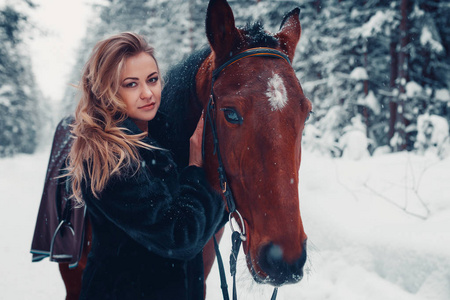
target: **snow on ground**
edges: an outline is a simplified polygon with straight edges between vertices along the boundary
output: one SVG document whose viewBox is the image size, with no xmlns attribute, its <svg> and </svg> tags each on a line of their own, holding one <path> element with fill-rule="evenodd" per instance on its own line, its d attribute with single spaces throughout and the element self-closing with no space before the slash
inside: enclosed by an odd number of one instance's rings
<svg viewBox="0 0 450 300">
<path fill-rule="evenodd" d="M 308 259 L 305 278 L 298 284 L 280 288 L 277 299 L 344 300 L 380 300 L 439 300 L 450 299 L 450 184 L 450 158 L 441 161 L 432 156 L 421 156 L 405 153 L 391 154 L 355 161 L 325 158 L 309 153 L 303 153 L 300 179 L 301 211 L 308 238 Z M 0 299 L 64 299 L 65 291 L 56 264 L 47 260 L 37 263 L 31 263 L 30 247 L 48 159 L 49 149 L 33 155 L 19 155 L 14 158 L 0 159 L 0 218 L 2 222 L 0 229 L 0 256 L 1 262 Z M 240 299 L 270 299 L 272 288 L 254 283 L 246 267 L 244 256 L 241 252 L 238 267 L 238 292 Z M 212 273 L 208 280 L 207 300 L 221 300 L 220 283 L 217 266 L 213 266 Z M 227 270 L 230 247 L 229 236 L 228 226 L 220 246 Z M 228 282 L 231 291 L 231 278 Z"/>
<path fill-rule="evenodd" d="M 65 295 L 64 284 L 60 278 L 57 264 L 48 261 L 37 263 L 31 263 L 31 254 L 29 253 L 42 191 L 50 149 L 33 155 L 18 155 L 13 158 L 0 159 L 0 218 L 1 222 L 0 233 L 0 264 L 1 268 L 0 293 L 0 299 L 64 299 Z"/>
</svg>

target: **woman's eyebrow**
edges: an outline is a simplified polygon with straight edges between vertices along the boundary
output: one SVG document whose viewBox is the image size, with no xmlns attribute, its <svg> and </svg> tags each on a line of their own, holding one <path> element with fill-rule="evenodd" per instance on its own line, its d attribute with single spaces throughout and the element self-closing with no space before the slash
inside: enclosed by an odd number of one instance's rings
<svg viewBox="0 0 450 300">
<path fill-rule="evenodd" d="M 147 78 L 152 76 L 156 74 L 158 74 L 158 72 L 156 71 L 152 73 L 147 76 Z"/>
<path fill-rule="evenodd" d="M 128 77 L 126 78 L 125 78 L 121 81 L 132 80 L 138 80 L 138 78 L 136 77 Z"/>
<path fill-rule="evenodd" d="M 123 79 L 122 82 L 128 80 L 137 80 L 140 78 L 136 77 L 127 77 Z M 152 73 L 147 76 L 147 78 L 148 78 L 156 74 L 158 74 L 158 72 L 156 71 Z"/>
</svg>

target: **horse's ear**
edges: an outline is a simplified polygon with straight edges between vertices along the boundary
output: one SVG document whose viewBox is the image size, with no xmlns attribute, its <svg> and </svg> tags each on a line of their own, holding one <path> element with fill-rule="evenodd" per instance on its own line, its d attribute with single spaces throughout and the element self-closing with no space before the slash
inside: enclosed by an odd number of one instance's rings
<svg viewBox="0 0 450 300">
<path fill-rule="evenodd" d="M 233 13 L 229 5 L 226 0 L 210 0 L 207 11 L 206 20 L 206 34 L 212 49 L 215 52 L 217 61 L 218 60 L 228 59 L 232 54 L 232 50 L 239 39 L 239 33 L 235 25 L 235 21 Z"/>
<path fill-rule="evenodd" d="M 301 33 L 301 26 L 299 18 L 300 12 L 300 8 L 297 7 L 288 13 L 284 18 L 281 24 L 279 32 L 275 36 L 280 42 L 281 47 L 284 52 L 286 52 L 292 62 L 294 57 L 296 47 L 300 39 Z"/>
</svg>

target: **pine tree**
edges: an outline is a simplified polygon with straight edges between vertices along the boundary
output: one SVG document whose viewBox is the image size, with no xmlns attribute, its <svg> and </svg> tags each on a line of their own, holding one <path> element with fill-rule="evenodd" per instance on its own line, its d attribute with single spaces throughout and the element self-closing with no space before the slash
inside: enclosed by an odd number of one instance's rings
<svg viewBox="0 0 450 300">
<path fill-rule="evenodd" d="M 42 126 L 45 113 L 42 109 L 42 97 L 35 83 L 34 77 L 31 72 L 31 64 L 29 55 L 25 50 L 26 46 L 24 45 L 22 32 L 27 30 L 29 27 L 26 15 L 20 12 L 13 6 L 0 7 L 0 57 L 0 157 L 9 156 L 19 153 L 32 153 L 36 149 L 40 126 Z M 32 3 L 28 2 L 29 7 L 33 7 Z"/>
<path fill-rule="evenodd" d="M 326 126 L 326 130 L 334 131 L 332 135 L 336 141 L 342 136 L 343 130 L 354 116 L 361 115 L 366 126 L 367 136 L 371 139 L 373 148 L 389 144 L 397 151 L 413 149 L 417 132 L 417 117 L 425 112 L 431 112 L 448 117 L 449 98 L 448 85 L 449 69 L 448 48 L 448 18 L 443 17 L 443 12 L 448 12 L 448 7 L 439 1 L 409 0 L 395 1 L 324 1 L 311 2 L 307 7 L 312 17 L 308 19 L 308 23 L 303 22 L 303 44 L 307 36 L 307 44 L 300 47 L 304 60 L 298 66 L 308 71 L 302 81 L 306 92 L 313 101 L 316 118 L 316 126 L 323 135 L 327 137 L 331 134 L 323 132 L 322 120 L 329 120 L 326 114 L 333 113 L 336 121 L 333 128 Z"/>
<path fill-rule="evenodd" d="M 447 53 L 449 49 L 445 47 L 445 24 L 449 21 L 444 21 L 441 16 L 442 11 L 448 10 L 445 5 L 440 6 L 440 1 L 403 0 L 397 8 L 400 12 L 401 20 L 399 31 L 397 56 L 398 62 L 398 77 L 396 81 L 398 93 L 396 124 L 395 130 L 397 134 L 391 144 L 398 150 L 412 150 L 415 146 L 417 131 L 417 120 L 419 116 L 426 113 L 439 115 L 448 117 L 448 105 L 450 98 L 448 91 L 448 72 L 450 64 Z M 447 96 L 440 100 L 440 94 L 443 90 Z"/>
</svg>

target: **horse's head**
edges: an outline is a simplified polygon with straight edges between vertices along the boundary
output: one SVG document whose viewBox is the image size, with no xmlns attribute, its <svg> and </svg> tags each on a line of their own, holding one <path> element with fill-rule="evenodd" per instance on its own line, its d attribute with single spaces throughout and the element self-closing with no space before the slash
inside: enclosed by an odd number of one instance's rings
<svg viewBox="0 0 450 300">
<path fill-rule="evenodd" d="M 197 90 L 205 106 L 209 95 L 209 89 L 205 86 L 211 86 L 211 72 L 226 63 L 230 58 L 251 48 L 264 47 L 275 49 L 287 56 L 289 60 L 277 57 L 253 56 L 243 58 L 225 67 L 215 81 L 213 88 L 215 106 L 213 111 L 219 143 L 219 147 L 227 177 L 235 199 L 237 209 L 243 217 L 248 239 L 243 243 L 249 267 L 256 281 L 279 285 L 296 282 L 302 278 L 303 273 L 302 269 L 306 259 L 306 235 L 303 228 L 299 207 L 299 170 L 301 158 L 301 139 L 305 121 L 311 109 L 311 104 L 304 94 L 294 71 L 289 62 L 293 60 L 295 49 L 300 38 L 301 28 L 298 8 L 290 12 L 282 22 L 280 31 L 274 35 L 264 32 L 259 24 L 242 29 L 236 29 L 232 10 L 225 0 L 211 0 L 207 11 L 206 30 L 212 53 L 201 68 L 197 76 Z M 213 154 L 213 146 L 211 129 L 207 122 L 205 144 L 205 168 L 210 178 L 217 178 L 212 184 L 219 190 L 217 170 L 218 164 L 217 156 Z"/>
</svg>

